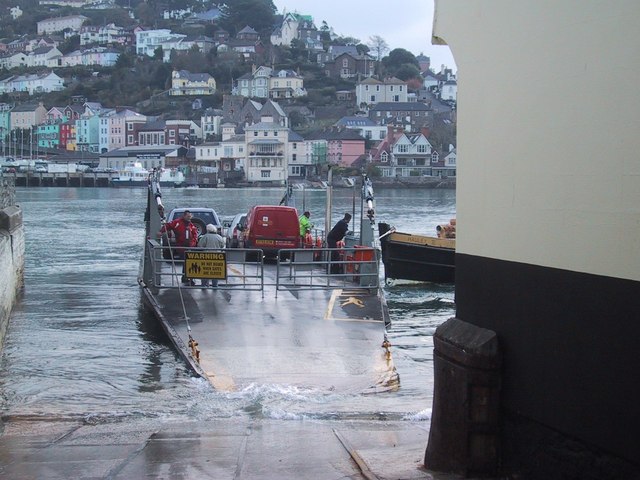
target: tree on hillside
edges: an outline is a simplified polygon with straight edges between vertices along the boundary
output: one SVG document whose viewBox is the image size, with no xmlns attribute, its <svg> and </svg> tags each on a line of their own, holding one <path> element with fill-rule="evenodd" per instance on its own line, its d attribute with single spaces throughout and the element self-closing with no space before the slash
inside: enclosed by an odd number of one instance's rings
<svg viewBox="0 0 640 480">
<path fill-rule="evenodd" d="M 243 28 L 248 25 L 257 31 L 264 38 L 269 36 L 273 30 L 276 8 L 272 0 L 228 0 L 221 8 L 221 18 L 220 22 L 222 27 L 234 35 Z"/>
<path fill-rule="evenodd" d="M 367 45 L 370 49 L 370 50 L 376 58 L 377 61 L 380 62 L 383 56 L 389 51 L 389 47 L 386 41 L 380 36 L 376 35 L 369 37 L 369 41 Z"/>
<path fill-rule="evenodd" d="M 385 76 L 396 76 L 400 79 L 400 75 L 406 78 L 401 78 L 405 80 L 419 74 L 419 63 L 414 55 L 410 52 L 402 48 L 398 48 L 391 51 L 388 56 L 384 57 L 381 61 Z M 415 66 L 415 70 L 411 69 Z"/>
</svg>

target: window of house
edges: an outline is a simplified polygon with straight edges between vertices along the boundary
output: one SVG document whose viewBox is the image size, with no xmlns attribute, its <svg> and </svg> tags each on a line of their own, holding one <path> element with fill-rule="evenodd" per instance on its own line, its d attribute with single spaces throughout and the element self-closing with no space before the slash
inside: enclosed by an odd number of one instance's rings
<svg viewBox="0 0 640 480">
<path fill-rule="evenodd" d="M 271 171 L 269 170 L 261 170 L 261 178 L 270 178 L 270 175 Z"/>
<path fill-rule="evenodd" d="M 292 160 L 294 163 L 297 159 L 297 154 L 292 154 Z"/>
<path fill-rule="evenodd" d="M 426 153 L 427 151 L 427 146 L 425 145 L 418 145 L 417 148 L 418 153 Z"/>
<path fill-rule="evenodd" d="M 264 131 L 263 134 L 263 136 L 266 136 L 264 137 L 268 136 L 268 132 L 266 131 Z"/>
<path fill-rule="evenodd" d="M 169 133 L 169 137 L 171 138 L 175 137 L 175 132 L 174 130 L 170 130 Z"/>
<path fill-rule="evenodd" d="M 254 131 L 254 136 L 258 136 L 258 131 Z"/>
<path fill-rule="evenodd" d="M 375 102 L 375 97 L 376 99 L 375 95 L 371 95 L 370 97 L 370 101 L 373 102 Z M 379 113 L 378 111 L 378 115 L 379 117 Z"/>
<path fill-rule="evenodd" d="M 342 64 L 343 67 L 347 67 L 349 66 L 348 59 L 344 58 L 346 59 L 343 59 Z"/>
<path fill-rule="evenodd" d="M 300 175 L 300 167 L 298 166 L 292 166 L 291 169 L 291 174 L 296 176 Z"/>
<path fill-rule="evenodd" d="M 402 144 L 397 146 L 397 149 L 399 153 L 407 153 L 409 149 L 408 150 L 408 145 L 402 145 Z"/>
</svg>

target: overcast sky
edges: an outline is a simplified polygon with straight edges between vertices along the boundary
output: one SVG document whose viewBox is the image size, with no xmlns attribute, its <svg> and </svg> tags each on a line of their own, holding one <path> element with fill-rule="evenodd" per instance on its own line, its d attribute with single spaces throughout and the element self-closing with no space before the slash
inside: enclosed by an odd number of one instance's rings
<svg viewBox="0 0 640 480">
<path fill-rule="evenodd" d="M 312 16 L 318 29 L 324 19 L 337 35 L 355 37 L 365 44 L 369 43 L 369 36 L 378 35 L 385 39 L 390 49 L 403 48 L 410 51 L 415 55 L 423 53 L 431 58 L 432 68 L 438 73 L 442 64 L 456 70 L 455 62 L 448 46 L 431 45 L 431 36 L 433 17 L 433 0 L 405 0 L 394 3 L 383 0 L 273 0 L 280 14 L 285 9 L 289 12 L 296 12 Z"/>
</svg>

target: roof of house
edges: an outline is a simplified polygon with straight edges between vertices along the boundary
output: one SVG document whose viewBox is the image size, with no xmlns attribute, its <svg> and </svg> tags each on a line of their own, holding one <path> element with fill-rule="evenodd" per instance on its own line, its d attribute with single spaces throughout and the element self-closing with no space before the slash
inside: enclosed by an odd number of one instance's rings
<svg viewBox="0 0 640 480">
<path fill-rule="evenodd" d="M 333 125 L 338 127 L 343 126 L 348 127 L 359 126 L 374 126 L 378 124 L 367 117 L 357 116 L 344 116 Z"/>
<path fill-rule="evenodd" d="M 206 73 L 192 73 L 188 71 L 184 70 L 177 71 L 179 72 L 181 78 L 185 78 L 191 81 L 196 82 L 206 82 L 212 78 L 210 74 Z"/>
<path fill-rule="evenodd" d="M 420 102 L 381 102 L 374 105 L 369 111 L 428 111 L 432 109 L 424 103 Z"/>
<path fill-rule="evenodd" d="M 253 34 L 257 35 L 259 33 L 251 27 L 247 25 L 241 30 L 236 34 Z"/>
</svg>

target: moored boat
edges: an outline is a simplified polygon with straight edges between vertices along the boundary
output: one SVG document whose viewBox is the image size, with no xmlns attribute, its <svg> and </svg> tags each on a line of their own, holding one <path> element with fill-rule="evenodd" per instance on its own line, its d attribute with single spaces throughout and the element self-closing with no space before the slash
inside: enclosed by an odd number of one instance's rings
<svg viewBox="0 0 640 480">
<path fill-rule="evenodd" d="M 380 244 L 386 279 L 403 279 L 417 281 L 443 283 L 453 283 L 455 279 L 455 238 L 440 238 L 423 235 L 398 232 L 387 223 L 379 223 Z M 447 226 L 440 226 L 441 231 L 447 228 Z"/>
<path fill-rule="evenodd" d="M 127 187 L 148 186 L 150 171 L 144 168 L 140 162 L 129 162 L 122 171 L 119 172 L 119 176 L 111 179 L 113 186 L 120 187 Z M 183 185 L 185 181 L 185 177 L 183 173 L 176 169 L 162 169 L 160 175 L 160 186 L 179 187 Z"/>
</svg>

